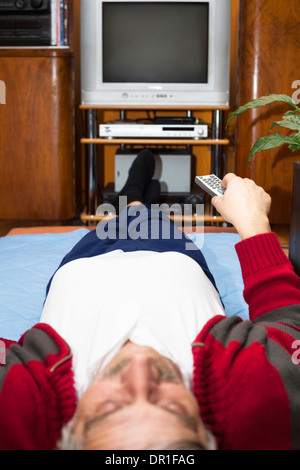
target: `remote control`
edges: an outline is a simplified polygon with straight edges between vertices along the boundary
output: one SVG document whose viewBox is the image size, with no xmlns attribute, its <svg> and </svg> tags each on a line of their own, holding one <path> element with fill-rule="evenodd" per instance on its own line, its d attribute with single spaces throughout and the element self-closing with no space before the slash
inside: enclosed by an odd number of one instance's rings
<svg viewBox="0 0 300 470">
<path fill-rule="evenodd" d="M 199 176 L 198 175 L 195 179 L 196 184 L 198 185 L 212 197 L 217 196 L 223 196 L 225 191 L 225 190 L 221 185 L 221 181 L 216 175 L 212 174 L 211 175 Z"/>
</svg>

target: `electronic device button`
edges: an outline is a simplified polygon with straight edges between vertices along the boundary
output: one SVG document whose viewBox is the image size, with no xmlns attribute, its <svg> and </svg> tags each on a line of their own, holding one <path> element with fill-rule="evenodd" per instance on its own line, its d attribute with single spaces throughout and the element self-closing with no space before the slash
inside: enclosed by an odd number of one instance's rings
<svg viewBox="0 0 300 470">
<path fill-rule="evenodd" d="M 43 4 L 43 1 L 41 0 L 31 0 L 31 4 L 30 2 L 32 8 L 36 9 L 40 8 Z"/>
<path fill-rule="evenodd" d="M 16 0 L 15 4 L 16 8 L 21 9 L 25 8 L 27 5 L 27 0 Z"/>
</svg>

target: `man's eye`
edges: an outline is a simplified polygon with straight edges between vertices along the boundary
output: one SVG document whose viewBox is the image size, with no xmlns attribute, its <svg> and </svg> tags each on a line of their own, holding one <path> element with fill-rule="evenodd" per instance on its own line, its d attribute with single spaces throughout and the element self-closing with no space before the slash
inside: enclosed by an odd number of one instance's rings
<svg viewBox="0 0 300 470">
<path fill-rule="evenodd" d="M 111 412 L 116 410 L 121 407 L 120 406 L 118 403 L 110 400 L 107 400 L 99 405 L 97 408 L 96 414 L 99 415 Z"/>
<path fill-rule="evenodd" d="M 170 411 L 173 411 L 177 413 L 185 413 L 186 411 L 184 407 L 180 403 L 171 401 L 173 402 L 163 403 L 161 405 L 162 407 Z"/>
<path fill-rule="evenodd" d="M 89 419 L 85 422 L 84 429 L 84 433 L 88 433 L 93 427 L 93 426 L 98 424 L 104 419 L 111 414 L 112 414 L 122 407 L 119 403 L 113 401 L 107 400 L 107 401 L 100 403 L 96 410 L 94 415 Z"/>
</svg>

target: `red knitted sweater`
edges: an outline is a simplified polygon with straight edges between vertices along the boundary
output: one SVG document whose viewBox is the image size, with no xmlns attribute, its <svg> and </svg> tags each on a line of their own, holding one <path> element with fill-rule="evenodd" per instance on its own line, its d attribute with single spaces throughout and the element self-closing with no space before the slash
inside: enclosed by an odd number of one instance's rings
<svg viewBox="0 0 300 470">
<path fill-rule="evenodd" d="M 300 373 L 296 340 L 300 340 L 300 279 L 295 275 L 274 234 L 265 234 L 240 242 L 236 248 L 240 260 L 245 287 L 244 295 L 250 309 L 250 321 L 243 321 L 237 317 L 226 318 L 217 316 L 207 323 L 196 339 L 193 346 L 194 362 L 194 390 L 199 403 L 201 417 L 217 437 L 219 449 L 300 449 Z M 38 324 L 22 336 L 18 343 L 7 341 L 6 365 L 0 368 L 0 449 L 54 449 L 62 427 L 73 416 L 76 406 L 76 394 L 73 380 L 71 351 L 65 341 L 48 325 Z"/>
<path fill-rule="evenodd" d="M 7 348 L 6 355 L 6 365 L 0 368 L 0 450 L 53 450 L 60 436 L 62 426 L 72 418 L 76 408 L 76 394 L 74 384 L 72 366 L 72 356 L 69 346 L 49 325 L 38 324 L 22 336 L 18 343 L 4 340 Z"/>
<path fill-rule="evenodd" d="M 217 438 L 219 449 L 300 449 L 300 357 L 297 351 L 300 345 L 300 278 L 296 276 L 290 263 L 281 249 L 275 234 L 265 234 L 240 242 L 236 248 L 240 260 L 245 287 L 244 296 L 249 305 L 250 321 L 242 321 L 237 317 L 215 317 L 207 323 L 196 339 L 193 346 L 194 362 L 194 388 L 203 420 Z"/>
</svg>

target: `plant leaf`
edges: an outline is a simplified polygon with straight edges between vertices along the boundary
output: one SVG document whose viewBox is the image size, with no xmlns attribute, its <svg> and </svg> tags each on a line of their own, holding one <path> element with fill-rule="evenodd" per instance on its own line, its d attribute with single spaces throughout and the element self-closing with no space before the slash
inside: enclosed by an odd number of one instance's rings
<svg viewBox="0 0 300 470">
<path fill-rule="evenodd" d="M 297 144 L 291 144 L 289 145 L 289 149 L 293 152 L 300 150 L 300 143 L 295 143 Z"/>
<path fill-rule="evenodd" d="M 259 152 L 263 150 L 266 150 L 278 147 L 284 144 L 289 144 L 289 148 L 293 147 L 293 151 L 300 149 L 300 141 L 298 133 L 291 136 L 283 136 L 280 134 L 276 133 L 271 135 L 263 137 L 257 140 L 253 146 L 251 150 L 250 155 L 248 160 L 251 161 L 252 157 Z"/>
<path fill-rule="evenodd" d="M 249 109 L 253 109 L 268 105 L 275 102 L 285 102 L 291 105 L 295 109 L 300 111 L 300 110 L 297 106 L 292 99 L 292 98 L 287 95 L 283 94 L 271 94 L 258 98 L 254 99 L 245 104 L 246 105 L 241 106 L 228 117 L 227 124 L 233 119 L 233 118 Z"/>
<path fill-rule="evenodd" d="M 293 152 L 300 150 L 300 134 L 298 133 L 294 133 L 291 137 L 293 141 L 293 143 L 290 143 L 289 146 L 290 150 Z"/>
<path fill-rule="evenodd" d="M 285 117 L 293 115 L 299 111 L 300 110 L 294 109 L 296 110 L 289 110 L 282 116 Z"/>
<path fill-rule="evenodd" d="M 288 129 L 300 131 L 300 116 L 298 115 L 292 114 L 294 115 L 285 115 L 285 117 L 284 119 L 280 121 L 276 121 L 272 124 L 271 129 L 275 126 L 277 125 L 284 128 L 288 128 Z"/>
</svg>

